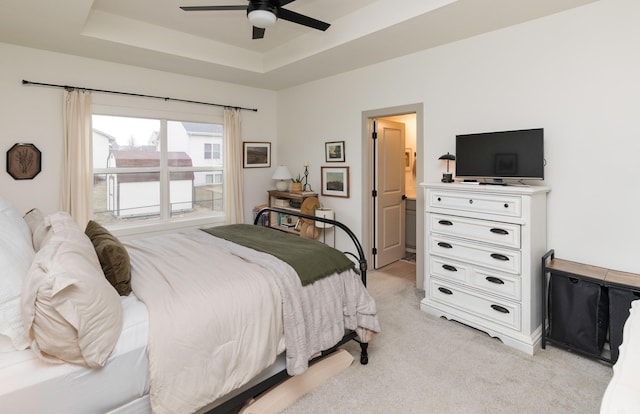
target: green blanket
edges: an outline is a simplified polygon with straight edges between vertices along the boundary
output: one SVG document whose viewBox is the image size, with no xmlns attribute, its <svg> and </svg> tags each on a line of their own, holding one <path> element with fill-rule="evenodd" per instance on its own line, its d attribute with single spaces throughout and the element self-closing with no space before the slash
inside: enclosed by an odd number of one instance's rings
<svg viewBox="0 0 640 414">
<path fill-rule="evenodd" d="M 255 250 L 273 255 L 293 267 L 299 276 L 303 286 L 310 284 L 324 277 L 347 270 L 351 268 L 355 269 L 355 264 L 341 252 L 318 241 L 308 239 L 260 226 L 244 224 L 234 224 L 203 229 L 203 231 L 215 236 Z"/>
</svg>

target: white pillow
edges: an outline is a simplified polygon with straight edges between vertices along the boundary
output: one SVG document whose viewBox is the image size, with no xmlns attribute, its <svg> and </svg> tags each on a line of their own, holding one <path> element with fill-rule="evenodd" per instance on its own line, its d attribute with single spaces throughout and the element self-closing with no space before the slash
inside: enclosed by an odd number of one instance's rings
<svg viewBox="0 0 640 414">
<path fill-rule="evenodd" d="M 22 320 L 20 310 L 20 297 L 23 283 L 34 256 L 34 250 L 32 246 L 31 235 L 28 225 L 10 202 L 0 196 L 0 352 L 9 352 L 28 348 L 29 342 Z"/>
<path fill-rule="evenodd" d="M 25 327 L 31 339 L 34 352 L 43 359 L 52 362 L 64 361 L 94 367 L 102 367 L 114 348 L 122 329 L 122 309 L 119 296 L 104 276 L 92 243 L 68 213 L 58 212 L 44 218 L 51 224 L 51 234 L 36 254 L 26 279 L 22 295 L 22 311 Z"/>
<path fill-rule="evenodd" d="M 47 237 L 49 237 L 51 227 L 49 222 L 45 222 L 45 217 L 39 209 L 35 208 L 25 214 L 23 218 L 28 225 L 31 232 L 33 246 L 35 251 L 39 251 L 41 247 L 45 242 Z"/>
</svg>

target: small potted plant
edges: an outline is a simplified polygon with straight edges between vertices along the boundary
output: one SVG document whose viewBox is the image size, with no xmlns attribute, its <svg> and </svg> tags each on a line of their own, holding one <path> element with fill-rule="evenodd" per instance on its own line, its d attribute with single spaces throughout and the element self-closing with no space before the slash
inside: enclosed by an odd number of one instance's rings
<svg viewBox="0 0 640 414">
<path fill-rule="evenodd" d="M 292 192 L 302 192 L 302 179 L 299 173 L 296 177 L 291 178 L 292 184 Z"/>
</svg>

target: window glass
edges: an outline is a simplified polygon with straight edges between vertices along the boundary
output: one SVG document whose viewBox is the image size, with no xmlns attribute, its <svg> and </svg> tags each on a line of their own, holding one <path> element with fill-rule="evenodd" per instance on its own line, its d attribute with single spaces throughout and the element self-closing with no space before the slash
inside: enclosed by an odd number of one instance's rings
<svg viewBox="0 0 640 414">
<path fill-rule="evenodd" d="M 93 115 L 93 163 L 94 172 L 93 219 L 103 224 L 123 224 L 154 220 L 170 220 L 174 218 L 194 218 L 223 214 L 222 183 L 223 166 L 221 154 L 223 147 L 223 127 L 219 124 L 199 123 L 115 116 Z"/>
</svg>

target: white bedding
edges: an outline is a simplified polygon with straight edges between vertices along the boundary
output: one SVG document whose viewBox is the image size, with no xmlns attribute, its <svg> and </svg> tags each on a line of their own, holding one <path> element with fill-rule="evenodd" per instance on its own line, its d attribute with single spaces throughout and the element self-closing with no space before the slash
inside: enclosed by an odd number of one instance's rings
<svg viewBox="0 0 640 414">
<path fill-rule="evenodd" d="M 131 257 L 133 290 L 148 307 L 150 315 L 149 355 L 151 388 L 150 397 L 154 414 L 192 412 L 242 385 L 271 364 L 284 348 L 286 338 L 287 370 L 293 376 L 305 371 L 311 356 L 336 344 L 348 329 L 379 332 L 375 304 L 354 272 L 349 271 L 324 278 L 303 288 L 297 275 L 289 265 L 268 254 L 258 252 L 199 231 L 148 238 L 125 243 Z M 224 313 L 224 318 L 209 317 Z"/>
<path fill-rule="evenodd" d="M 634 300 L 631 305 L 630 314 L 624 326 L 623 335 L 623 342 L 620 347 L 620 352 L 619 357 L 616 363 L 613 367 L 613 377 L 606 390 L 602 400 L 600 414 L 628 414 L 640 412 L 640 300 Z"/>
<path fill-rule="evenodd" d="M 292 268 L 274 257 L 214 237 L 201 231 L 191 233 L 167 235 L 125 243 L 131 257 L 133 294 L 120 298 L 124 316 L 123 329 L 113 352 L 103 368 L 92 369 L 72 364 L 50 364 L 38 359 L 31 350 L 0 353 L 0 413 L 106 413 L 119 414 L 148 413 L 152 407 L 155 413 L 172 413 L 191 412 L 225 399 L 246 382 L 254 383 L 256 374 L 269 371 L 285 346 L 285 326 L 289 325 L 286 366 L 292 375 L 304 372 L 310 356 L 333 345 L 344 335 L 344 329 L 355 329 L 360 333 L 379 330 L 375 304 L 359 281 L 359 276 L 351 271 L 325 278 L 303 289 Z M 343 297 L 334 297 L 337 290 Z M 224 318 L 214 317 L 224 312 Z"/>
<path fill-rule="evenodd" d="M 275 361 L 276 356 L 284 350 L 281 296 L 273 278 L 265 277 L 264 270 L 224 251 L 212 248 L 208 243 L 215 238 L 200 231 L 183 234 L 171 234 L 137 240 L 125 243 L 131 259 L 132 277 L 132 289 L 149 308 L 150 328 L 148 350 L 151 387 L 150 396 L 153 412 L 159 414 L 190 413 L 242 385 Z"/>
<path fill-rule="evenodd" d="M 146 347 L 148 339 L 148 315 L 146 306 L 133 294 L 121 298 L 124 318 L 123 330 L 114 350 L 103 369 L 94 369 L 72 364 L 50 364 L 39 360 L 30 349 L 0 354 L 0 410 L 3 414 L 24 413 L 106 413 L 141 397 L 149 391 L 148 362 L 146 354 Z"/>
</svg>

